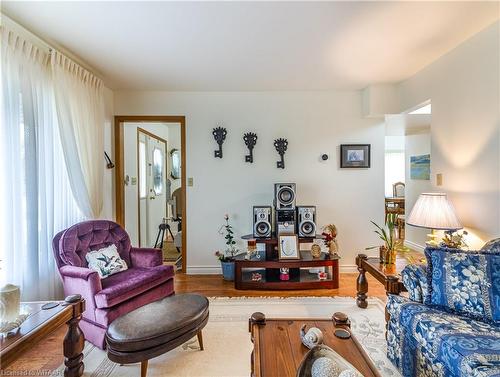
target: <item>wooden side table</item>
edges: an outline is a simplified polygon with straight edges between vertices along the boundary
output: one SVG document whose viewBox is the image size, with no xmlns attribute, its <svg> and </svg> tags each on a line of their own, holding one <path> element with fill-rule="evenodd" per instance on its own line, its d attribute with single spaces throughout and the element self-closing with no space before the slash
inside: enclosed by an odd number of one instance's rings
<svg viewBox="0 0 500 377">
<path fill-rule="evenodd" d="M 307 328 L 316 327 L 320 329 L 324 336 L 324 344 L 332 348 L 342 357 L 354 366 L 364 377 L 380 377 L 381 375 L 354 335 L 347 339 L 341 339 L 335 336 L 334 332 L 337 327 L 349 330 L 350 324 L 347 317 L 341 313 L 336 313 L 332 319 L 278 319 L 268 318 L 262 313 L 258 312 L 252 315 L 249 320 L 249 329 L 254 346 L 251 358 L 251 377 L 295 377 L 301 362 L 309 350 L 301 342 L 299 333 L 302 325 L 306 324 Z M 337 320 L 339 314 L 346 320 L 341 323 Z"/>
<path fill-rule="evenodd" d="M 83 375 L 84 368 L 83 361 L 84 336 L 79 327 L 78 324 L 85 309 L 85 302 L 80 295 L 74 295 L 67 298 L 57 306 L 43 311 L 42 306 L 47 302 L 34 302 L 22 303 L 30 308 L 31 315 L 27 319 L 20 327 L 14 335 L 7 337 L 0 338 L 0 352 L 1 368 L 4 369 L 19 357 L 34 344 L 38 342 L 61 326 L 65 323 L 69 326 L 63 342 L 63 353 L 65 358 L 64 362 L 66 367 L 64 373 L 64 377 L 78 377 Z"/>
<path fill-rule="evenodd" d="M 400 279 L 400 273 L 406 266 L 415 262 L 421 264 L 424 254 L 414 251 L 410 251 L 402 253 L 398 253 L 395 264 L 389 265 L 380 263 L 380 257 L 369 257 L 364 254 L 359 254 L 356 258 L 356 263 L 359 274 L 357 281 L 357 298 L 356 302 L 358 307 L 363 308 L 367 307 L 368 282 L 366 278 L 366 273 L 370 274 L 378 281 L 383 284 L 387 293 L 399 295 L 398 294 L 407 290 Z"/>
</svg>

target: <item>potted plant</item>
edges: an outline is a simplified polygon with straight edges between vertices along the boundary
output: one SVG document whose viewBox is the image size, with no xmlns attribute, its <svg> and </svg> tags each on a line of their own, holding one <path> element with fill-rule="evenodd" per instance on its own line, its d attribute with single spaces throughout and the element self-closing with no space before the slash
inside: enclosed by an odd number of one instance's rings
<svg viewBox="0 0 500 377">
<path fill-rule="evenodd" d="M 397 247 L 399 243 L 395 235 L 396 224 L 397 220 L 397 214 L 388 214 L 386 217 L 386 221 L 384 227 L 380 226 L 373 221 L 370 222 L 377 228 L 374 232 L 381 238 L 385 245 L 379 246 L 375 246 L 366 248 L 366 250 L 374 249 L 379 247 L 380 253 L 380 259 L 382 263 L 389 264 L 394 264 L 396 259 L 396 255 Z"/>
<path fill-rule="evenodd" d="M 236 247 L 236 242 L 234 239 L 234 233 L 232 227 L 229 223 L 229 215 L 226 214 L 224 218 L 226 223 L 226 224 L 221 227 L 219 233 L 223 235 L 226 241 L 227 248 L 224 252 L 216 251 L 215 256 L 220 260 L 223 274 L 223 280 L 233 281 L 235 268 L 234 267 L 234 258 L 238 251 Z"/>
</svg>

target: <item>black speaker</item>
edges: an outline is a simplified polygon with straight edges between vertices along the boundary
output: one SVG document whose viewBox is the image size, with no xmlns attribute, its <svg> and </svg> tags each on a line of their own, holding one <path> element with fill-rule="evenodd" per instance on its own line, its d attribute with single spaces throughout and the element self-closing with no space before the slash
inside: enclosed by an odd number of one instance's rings
<svg viewBox="0 0 500 377">
<path fill-rule="evenodd" d="M 296 214 L 295 210 L 276 210 L 276 231 L 277 235 L 284 234 L 295 234 L 296 226 Z"/>
<path fill-rule="evenodd" d="M 267 238 L 271 237 L 272 231 L 272 206 L 253 206 L 253 236 L 256 238 Z"/>
<path fill-rule="evenodd" d="M 316 231 L 316 206 L 297 206 L 297 232 L 299 237 L 315 237 Z"/>
<path fill-rule="evenodd" d="M 278 183 L 274 185 L 274 204 L 276 210 L 295 210 L 296 194 L 296 187 L 295 183 Z"/>
</svg>

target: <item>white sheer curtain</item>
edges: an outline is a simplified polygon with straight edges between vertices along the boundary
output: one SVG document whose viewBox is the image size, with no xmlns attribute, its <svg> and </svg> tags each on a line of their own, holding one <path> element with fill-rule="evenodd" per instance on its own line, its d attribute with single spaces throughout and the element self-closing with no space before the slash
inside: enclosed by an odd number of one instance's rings
<svg viewBox="0 0 500 377">
<path fill-rule="evenodd" d="M 103 166 L 104 136 L 103 126 L 104 122 L 103 93 L 101 80 L 63 55 L 54 51 L 51 56 L 56 104 L 59 123 L 59 129 L 72 190 L 81 211 L 89 218 L 98 218 L 102 209 Z"/>
<path fill-rule="evenodd" d="M 59 231 L 83 219 L 83 215 L 76 204 L 71 191 L 58 130 L 51 73 L 50 58 L 48 53 L 39 49 L 2 27 L 1 34 L 2 86 L 0 140 L 0 170 L 3 174 L 0 183 L 0 278 L 2 285 L 7 282 L 21 286 L 22 300 L 35 300 L 61 298 L 62 291 L 52 252 L 51 242 L 54 235 Z"/>
</svg>

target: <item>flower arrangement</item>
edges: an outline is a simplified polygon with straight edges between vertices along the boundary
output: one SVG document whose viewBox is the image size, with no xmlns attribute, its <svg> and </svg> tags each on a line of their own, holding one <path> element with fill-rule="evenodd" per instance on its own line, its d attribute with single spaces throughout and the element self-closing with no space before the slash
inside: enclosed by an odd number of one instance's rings
<svg viewBox="0 0 500 377">
<path fill-rule="evenodd" d="M 442 246 L 445 246 L 450 248 L 463 249 L 467 249 L 468 247 L 467 242 L 466 244 L 465 238 L 468 234 L 467 230 L 463 230 L 461 234 L 459 231 L 445 231 L 444 236 L 442 239 Z"/>
<path fill-rule="evenodd" d="M 227 213 L 224 217 L 226 223 L 219 229 L 219 234 L 223 235 L 226 241 L 227 249 L 223 252 L 219 251 L 219 250 L 215 252 L 215 256 L 222 262 L 229 262 L 234 260 L 234 258 L 238 251 L 236 247 L 236 242 L 234 239 L 234 232 L 229 222 L 229 216 Z"/>
<path fill-rule="evenodd" d="M 338 251 L 338 246 L 336 238 L 337 236 L 337 229 L 335 225 L 333 224 L 329 224 L 325 226 L 324 225 L 322 235 L 324 244 L 329 248 L 330 254 L 336 255 Z"/>
</svg>

